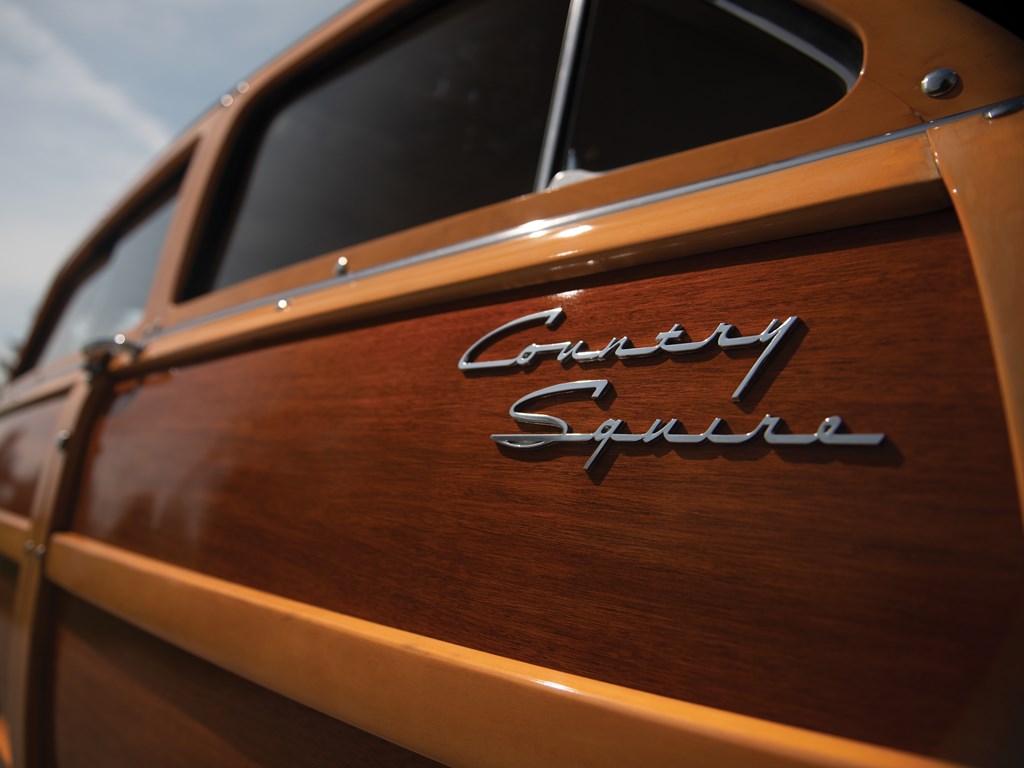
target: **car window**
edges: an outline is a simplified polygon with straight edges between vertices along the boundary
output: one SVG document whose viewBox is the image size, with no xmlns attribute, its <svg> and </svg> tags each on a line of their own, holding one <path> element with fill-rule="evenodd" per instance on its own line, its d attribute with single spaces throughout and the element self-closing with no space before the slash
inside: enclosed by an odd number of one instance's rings
<svg viewBox="0 0 1024 768">
<path fill-rule="evenodd" d="M 182 172 L 145 204 L 137 215 L 130 217 L 124 228 L 97 251 L 85 267 L 42 349 L 36 364 L 44 364 L 81 349 L 84 344 L 130 330 L 141 321 L 166 234 L 174 211 Z"/>
<path fill-rule="evenodd" d="M 604 171 L 799 120 L 824 110 L 844 96 L 860 70 L 862 53 L 857 37 L 791 3 L 744 0 L 591 0 L 581 51 L 580 68 L 562 143 L 561 169 Z"/>
<path fill-rule="evenodd" d="M 359 55 L 354 55 L 251 125 L 225 175 L 228 186 L 221 193 L 183 292 L 187 299 L 282 266 L 412 226 L 532 191 L 568 12 L 568 0 L 460 0 L 405 25 Z"/>
<path fill-rule="evenodd" d="M 824 110 L 844 96 L 859 74 L 863 52 L 857 36 L 787 0 L 590 0 L 571 18 L 582 23 L 582 32 L 566 34 L 569 0 L 458 0 L 404 22 L 328 62 L 316 62 L 255 104 L 234 142 L 176 299 L 184 301 L 306 259 L 533 191 L 562 170 L 604 171 L 799 120 Z M 551 109 L 559 63 L 570 76 L 567 101 Z M 547 137 L 550 113 L 566 117 Z"/>
</svg>

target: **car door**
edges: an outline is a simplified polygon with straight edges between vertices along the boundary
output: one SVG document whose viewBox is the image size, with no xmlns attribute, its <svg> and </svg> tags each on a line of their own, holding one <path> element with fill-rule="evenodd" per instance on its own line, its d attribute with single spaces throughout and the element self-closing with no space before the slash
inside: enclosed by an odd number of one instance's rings
<svg viewBox="0 0 1024 768">
<path fill-rule="evenodd" d="M 45 726 L 20 736 L 55 763 L 580 765 L 665 764 L 998 764 L 1019 752 L 1021 546 L 1020 281 L 1013 267 L 1020 228 L 1021 41 L 957 3 L 933 2 L 928 14 L 879 2 L 753 3 L 586 2 L 510 4 L 483 1 L 440 4 L 366 3 L 355 7 L 230 93 L 205 120 L 145 314 L 137 356 L 117 347 L 88 391 L 45 554 L 47 651 L 33 678 L 47 693 Z"/>
<path fill-rule="evenodd" d="M 39 721 L 44 705 L 38 681 L 49 660 L 41 651 L 49 636 L 51 590 L 44 580 L 42 567 L 51 530 L 61 527 L 60 512 L 74 496 L 76 469 L 94 409 L 108 383 L 107 366 L 114 357 L 134 358 L 140 348 L 137 343 L 149 326 L 147 311 L 165 239 L 172 223 L 187 164 L 188 149 L 180 146 L 130 192 L 120 210 L 100 225 L 65 267 L 46 298 L 14 379 L 3 391 L 0 418 L 0 529 L 3 543 L 4 595 L 3 615 L 2 754 L 7 764 L 39 760 Z"/>
</svg>

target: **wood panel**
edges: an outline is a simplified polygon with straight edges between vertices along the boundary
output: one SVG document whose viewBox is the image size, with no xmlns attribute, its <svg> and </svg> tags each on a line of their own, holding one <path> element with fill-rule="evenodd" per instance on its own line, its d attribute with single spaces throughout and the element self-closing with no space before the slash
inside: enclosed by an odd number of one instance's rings
<svg viewBox="0 0 1024 768">
<path fill-rule="evenodd" d="M 1021 525 L 992 358 L 965 246 L 951 216 L 940 214 L 678 261 L 541 290 L 343 329 L 328 335 L 149 376 L 122 386 L 95 431 L 72 529 L 92 537 L 210 574 L 402 629 L 561 670 L 740 713 L 927 754 L 984 762 L 1008 747 L 1004 733 L 1021 680 L 1013 626 L 1024 589 Z M 885 432 L 880 447 L 728 445 L 640 446 L 609 452 L 590 474 L 582 469 L 593 445 L 516 454 L 498 449 L 488 435 L 516 430 L 507 408 L 526 393 L 572 379 L 612 380 L 617 395 L 608 402 L 557 402 L 548 411 L 589 432 L 607 417 L 623 418 L 639 433 L 655 418 L 679 418 L 689 432 L 700 432 L 717 416 L 738 432 L 754 428 L 765 412 L 783 417 L 794 432 L 810 433 L 836 413 L 856 432 Z M 586 339 L 595 347 L 626 333 L 641 346 L 679 322 L 698 340 L 724 321 L 759 334 L 772 318 L 801 317 L 799 326 L 740 403 L 729 396 L 758 355 L 756 350 L 565 367 L 549 359 L 530 369 L 465 375 L 455 365 L 472 341 L 507 321 L 559 305 L 568 317 L 555 333 L 538 326 L 495 344 L 493 357 L 512 355 L 526 343 Z"/>
<path fill-rule="evenodd" d="M 10 628 L 14 602 L 14 598 L 18 575 L 18 565 L 0 556 L 0 719 L 4 719 L 4 732 L 0 737 L 0 741 L 7 742 L 5 717 L 7 713 L 8 702 L 7 697 Z M 0 746 L 0 758 L 6 752 Z"/>
<path fill-rule="evenodd" d="M 520 662 L 357 619 L 188 570 L 67 532 L 51 536 L 46 575 L 66 591 L 210 662 L 322 712 L 456 768 L 563 768 L 567 766 L 677 768 L 683 755 L 688 768 L 752 767 L 758 768 L 948 768 L 949 763 L 692 704 Z"/>
<path fill-rule="evenodd" d="M 0 556 L 7 558 L 8 560 L 17 561 L 25 554 L 24 549 L 26 541 L 29 537 L 32 523 L 29 518 L 0 509 Z"/>
<path fill-rule="evenodd" d="M 367 766 L 437 766 L 432 761 L 281 697 L 174 648 L 74 598 L 62 596 L 59 602 L 52 683 L 53 715 L 53 751 L 45 763 L 66 768 L 73 766 Z"/>
<path fill-rule="evenodd" d="M 925 12 L 919 5 L 897 6 L 882 0 L 812 0 L 817 11 L 856 31 L 865 43 L 864 72 L 850 93 L 833 107 L 806 120 L 621 168 L 586 182 L 513 199 L 380 238 L 344 251 L 353 271 L 543 219 L 781 161 L 975 109 L 1022 93 L 1022 41 L 953 0 L 932 0 Z M 249 79 L 249 90 L 235 96 L 228 117 L 241 125 L 252 107 L 283 82 L 331 51 L 347 44 L 406 5 L 408 1 L 358 3 Z M 298 288 L 331 277 L 336 255 L 326 255 L 176 306 L 168 303 L 166 316 L 173 322 L 236 306 L 240 302 Z M 951 67 L 962 75 L 964 86 L 953 97 L 937 99 L 922 94 L 919 79 L 938 66 Z M 224 132 L 219 140 L 232 141 L 235 137 Z"/>
<path fill-rule="evenodd" d="M 935 163 L 933 148 L 922 134 L 737 181 L 604 215 L 592 210 L 584 214 L 586 222 L 531 222 L 537 229 L 488 246 L 405 266 L 394 271 L 320 286 L 298 297 L 285 291 L 296 285 L 312 288 L 305 279 L 293 284 L 283 278 L 298 264 L 254 280 L 281 278 L 276 287 L 290 303 L 287 312 L 280 312 L 275 298 L 240 309 L 237 302 L 247 297 L 234 294 L 235 287 L 212 293 L 233 309 L 222 317 L 204 315 L 214 307 L 197 307 L 206 297 L 184 303 L 164 317 L 169 330 L 152 338 L 135 365 L 148 369 L 176 365 L 183 356 L 222 354 L 257 343 L 323 327 L 326 322 L 353 322 L 391 312 L 409 311 L 445 301 L 453 301 L 659 261 L 947 209 L 950 201 Z M 131 364 L 121 358 L 111 364 L 117 371 Z"/>
<path fill-rule="evenodd" d="M 1024 237 L 1024 143 L 1018 140 L 1024 132 L 1024 112 L 991 119 L 966 120 L 931 129 L 929 136 L 969 246 L 989 327 L 993 329 L 993 346 L 1015 458 L 1018 493 L 1024 493 L 1024 354 L 1024 314 L 1021 310 L 1021 298 L 1024 294 L 1024 271 L 1020 267 L 1017 245 Z"/>
<path fill-rule="evenodd" d="M 3 415 L 0 419 L 0 508 L 26 517 L 30 516 L 32 502 L 44 459 L 52 448 L 56 433 L 56 424 L 62 401 L 59 397 L 42 401 Z"/>
</svg>

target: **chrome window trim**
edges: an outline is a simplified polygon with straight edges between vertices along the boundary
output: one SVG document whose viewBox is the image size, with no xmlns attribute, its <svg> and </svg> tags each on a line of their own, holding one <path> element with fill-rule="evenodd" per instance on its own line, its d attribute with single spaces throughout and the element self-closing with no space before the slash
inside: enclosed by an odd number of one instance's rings
<svg viewBox="0 0 1024 768">
<path fill-rule="evenodd" d="M 570 0 L 566 25 L 545 133 L 535 181 L 534 191 L 539 192 L 547 189 L 555 173 L 554 165 L 559 135 L 566 107 L 570 82 L 576 68 L 577 50 L 589 0 Z"/>
<path fill-rule="evenodd" d="M 925 133 L 932 128 L 976 116 L 983 117 L 987 113 L 1020 103 L 1022 96 L 902 129 L 736 172 L 546 219 L 539 219 L 511 228 L 412 255 L 339 276 L 283 291 L 190 319 L 161 329 L 148 338 L 163 336 L 261 308 L 276 312 L 278 301 L 285 297 L 289 300 L 357 280 L 375 276 L 459 254 L 526 237 L 538 231 L 559 228 L 661 202 L 835 157 Z"/>
<path fill-rule="evenodd" d="M 785 44 L 829 70 L 844 82 L 847 92 L 851 91 L 861 71 L 853 71 L 831 56 L 809 42 L 775 23 L 744 8 L 729 0 L 711 0 L 712 5 Z"/>
</svg>

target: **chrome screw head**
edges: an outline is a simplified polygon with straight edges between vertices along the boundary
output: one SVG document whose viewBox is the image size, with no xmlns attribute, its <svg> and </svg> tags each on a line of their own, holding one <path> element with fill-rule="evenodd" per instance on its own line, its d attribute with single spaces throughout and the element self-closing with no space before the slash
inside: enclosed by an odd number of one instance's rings
<svg viewBox="0 0 1024 768">
<path fill-rule="evenodd" d="M 335 275 L 340 276 L 347 274 L 349 267 L 348 257 L 342 256 L 337 259 L 334 269 Z"/>
<path fill-rule="evenodd" d="M 948 94 L 954 90 L 960 83 L 960 76 L 953 70 L 946 67 L 940 67 L 928 73 L 921 81 L 920 86 L 923 93 L 928 96 L 934 98 L 938 98 Z"/>
</svg>

